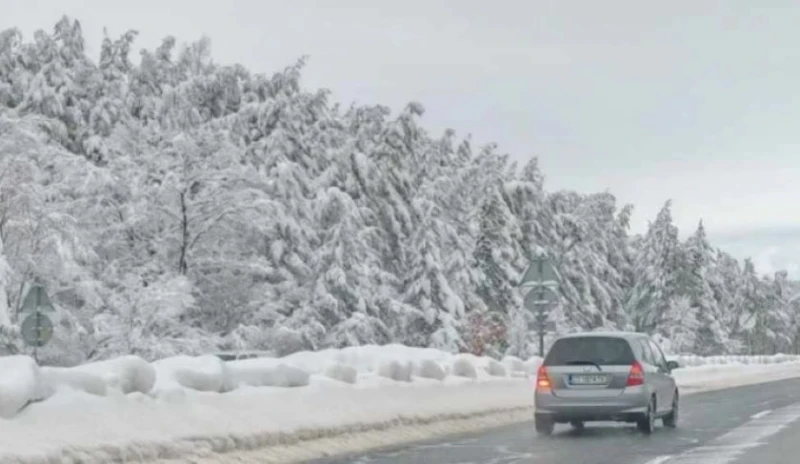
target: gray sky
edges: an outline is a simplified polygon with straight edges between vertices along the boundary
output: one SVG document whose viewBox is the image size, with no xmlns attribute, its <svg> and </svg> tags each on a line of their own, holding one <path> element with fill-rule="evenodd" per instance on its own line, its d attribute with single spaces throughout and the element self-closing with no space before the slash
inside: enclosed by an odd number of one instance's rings
<svg viewBox="0 0 800 464">
<path fill-rule="evenodd" d="M 310 87 L 329 87 L 338 101 L 386 104 L 396 109 L 413 99 L 426 105 L 425 125 L 436 132 L 452 126 L 460 134 L 472 133 L 477 143 L 494 141 L 520 161 L 537 154 L 552 190 L 563 188 L 589 192 L 608 190 L 636 207 L 633 230 L 642 232 L 666 199 L 674 199 L 674 217 L 685 236 L 703 219 L 713 243 L 741 257 L 753 256 L 761 272 L 784 268 L 800 278 L 800 201 L 799 129 L 800 113 L 800 2 L 789 0 L 643 2 L 639 1 L 407 0 L 401 2 L 358 0 L 159 0 L 0 0 L 0 28 L 19 27 L 28 39 L 37 28 L 50 30 L 63 13 L 81 21 L 91 52 L 96 55 L 105 26 L 114 37 L 129 29 L 139 29 L 138 47 L 153 48 L 168 33 L 187 43 L 208 34 L 218 63 L 238 62 L 257 72 L 274 72 L 292 63 L 303 54 L 311 55 L 303 81 Z"/>
</svg>

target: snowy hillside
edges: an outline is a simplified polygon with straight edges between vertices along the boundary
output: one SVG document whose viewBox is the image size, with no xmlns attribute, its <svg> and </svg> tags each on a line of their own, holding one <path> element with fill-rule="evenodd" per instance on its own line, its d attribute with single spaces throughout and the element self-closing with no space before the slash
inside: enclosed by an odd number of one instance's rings
<svg viewBox="0 0 800 464">
<path fill-rule="evenodd" d="M 38 278 L 45 283 L 61 313 L 54 340 L 41 354 L 45 362 L 67 365 L 129 353 L 147 358 L 237 349 L 276 351 L 279 355 L 305 350 L 391 342 L 481 353 L 533 354 L 529 346 L 506 346 L 509 312 L 521 305 L 516 285 L 533 247 L 546 249 L 564 279 L 559 290 L 563 304 L 552 314 L 556 329 L 632 328 L 660 335 L 671 352 L 705 354 L 797 352 L 800 344 L 800 305 L 788 301 L 793 292 L 785 273 L 758 277 L 750 260 L 741 264 L 709 243 L 701 225 L 686 243 L 679 241 L 668 201 L 644 237 L 628 236 L 629 205 L 618 205 L 610 193 L 547 192 L 536 159 L 517 167 L 492 144 L 480 145 L 451 131 L 433 135 L 422 129 L 423 106 L 413 102 L 397 115 L 380 106 L 340 106 L 328 100 L 328 92 L 301 87 L 302 61 L 272 76 L 254 74 L 240 66 L 214 63 L 205 39 L 180 49 L 170 36 L 156 50 L 135 51 L 135 32 L 104 39 L 98 62 L 87 56 L 79 24 L 65 17 L 53 30 L 26 39 L 13 29 L 0 34 L 0 345 L 9 353 L 21 352 L 16 311 L 24 284 Z"/>
</svg>

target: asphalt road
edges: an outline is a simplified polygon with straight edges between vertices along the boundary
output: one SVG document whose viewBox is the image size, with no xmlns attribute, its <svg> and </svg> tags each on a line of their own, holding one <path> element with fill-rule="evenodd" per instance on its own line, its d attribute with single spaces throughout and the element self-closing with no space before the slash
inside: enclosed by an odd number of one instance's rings
<svg viewBox="0 0 800 464">
<path fill-rule="evenodd" d="M 800 379 L 793 379 L 684 396 L 681 402 L 681 414 L 677 430 L 658 427 L 650 437 L 637 432 L 633 424 L 591 423 L 580 433 L 566 425 L 558 425 L 552 437 L 536 437 L 532 422 L 505 427 L 480 433 L 367 454 L 317 460 L 315 464 L 524 464 L 551 463 L 590 464 L 779 464 L 800 462 Z"/>
</svg>

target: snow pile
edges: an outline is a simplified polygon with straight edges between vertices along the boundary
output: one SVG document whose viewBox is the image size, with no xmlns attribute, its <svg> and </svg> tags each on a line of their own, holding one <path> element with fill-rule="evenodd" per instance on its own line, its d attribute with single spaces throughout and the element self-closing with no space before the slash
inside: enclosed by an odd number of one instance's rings
<svg viewBox="0 0 800 464">
<path fill-rule="evenodd" d="M 152 363 L 156 373 L 156 381 L 153 389 L 157 391 L 164 391 L 179 388 L 186 388 L 199 391 L 212 392 L 224 392 L 231 388 L 229 367 L 219 357 L 210 355 L 196 357 L 186 356 L 179 356 L 163 359 Z"/>
<path fill-rule="evenodd" d="M 45 386 L 46 392 L 46 396 L 51 396 L 57 392 L 66 389 L 76 390 L 99 396 L 105 396 L 108 390 L 106 382 L 102 376 L 92 373 L 70 368 L 48 367 L 41 367 L 40 369 Z"/>
<path fill-rule="evenodd" d="M 138 356 L 129 355 L 113 359 L 85 364 L 70 369 L 79 372 L 96 375 L 103 379 L 107 386 L 126 394 L 134 392 L 149 393 L 152 389 L 156 380 L 156 372 L 154 367 Z"/>
<path fill-rule="evenodd" d="M 711 365 L 728 365 L 732 364 L 743 365 L 748 365 L 755 364 L 759 365 L 766 364 L 775 364 L 800 362 L 800 355 L 775 354 L 777 355 L 736 355 L 714 356 L 680 355 L 670 355 L 666 357 L 671 360 L 675 360 L 683 367 L 691 367 Z"/>
<path fill-rule="evenodd" d="M 31 357 L 18 355 L 14 356 L 0 357 L 0 417 L 8 418 L 13 416 L 30 402 L 43 399 L 47 392 L 39 367 Z"/>
<path fill-rule="evenodd" d="M 290 365 L 298 367 L 314 374 L 322 372 L 325 367 L 333 363 L 338 363 L 354 367 L 360 373 L 374 373 L 378 371 L 381 365 L 395 361 L 402 363 L 410 362 L 415 364 L 425 361 L 432 361 L 444 365 L 451 364 L 454 355 L 435 349 L 410 347 L 398 344 L 378 345 L 368 345 L 335 349 L 330 349 L 313 352 L 298 352 L 279 359 Z"/>
<path fill-rule="evenodd" d="M 309 385 L 310 373 L 305 370 L 272 358 L 256 358 L 244 360 L 232 361 L 227 363 L 231 380 L 227 383 L 230 387 L 237 388 L 241 386 L 262 387 L 300 387 Z"/>
<path fill-rule="evenodd" d="M 399 382 L 411 382 L 412 364 L 410 361 L 384 360 L 379 364 L 377 372 L 379 376 Z"/>
<path fill-rule="evenodd" d="M 471 357 L 464 355 L 455 358 L 452 364 L 452 375 L 459 377 L 463 377 L 472 379 L 476 379 L 478 375 L 476 366 Z"/>
<path fill-rule="evenodd" d="M 526 372 L 528 376 L 535 376 L 537 371 L 539 367 L 543 362 L 543 358 L 537 356 L 533 356 L 528 360 L 524 363 L 525 368 L 525 372 Z"/>
<path fill-rule="evenodd" d="M 431 358 L 416 362 L 410 383 L 405 374 L 411 360 L 392 362 L 376 353 L 369 363 L 374 369 L 392 373 L 387 377 L 374 372 L 359 372 L 356 367 L 341 363 L 328 363 L 330 356 L 305 366 L 324 373 L 313 375 L 283 359 L 266 358 L 227 362 L 227 372 L 209 358 L 174 357 L 153 364 L 158 377 L 153 390 L 175 387 L 180 395 L 144 395 L 138 392 L 103 397 L 85 393 L 83 388 L 60 388 L 48 401 L 34 403 L 10 420 L 0 420 L 0 462 L 39 463 L 81 462 L 85 464 L 125 461 L 135 455 L 137 460 L 170 459 L 186 462 L 196 458 L 219 456 L 219 462 L 233 462 L 233 456 L 214 453 L 259 449 L 257 456 L 265 458 L 248 462 L 285 462 L 288 451 L 304 459 L 319 457 L 346 442 L 356 451 L 376 444 L 391 445 L 406 439 L 422 439 L 414 430 L 443 434 L 485 426 L 530 419 L 533 405 L 530 377 L 490 376 L 492 363 L 470 355 L 449 356 L 453 372 L 439 379 L 430 379 L 444 373 L 442 363 Z M 684 394 L 789 377 L 800 377 L 800 363 L 719 364 L 675 370 L 675 376 Z M 37 371 L 31 359 L 0 358 L 14 371 L 28 372 L 31 379 Z M 32 398 L 38 382 L 31 381 L 17 388 L 15 411 Z M 222 394 L 212 393 L 226 374 L 237 381 L 238 389 Z M 503 361 L 508 373 L 536 364 L 540 359 Z M 82 383 L 62 374 L 73 370 L 46 370 L 62 383 Z M 110 362 L 105 365 L 118 372 L 125 362 Z M 120 378 L 120 374 L 99 374 L 92 378 Z M 430 370 L 435 374 L 424 376 L 417 374 Z M 252 388 L 261 384 L 272 388 Z"/>
<path fill-rule="evenodd" d="M 335 380 L 349 384 L 355 384 L 357 380 L 358 372 L 355 367 L 350 366 L 340 363 L 333 363 L 328 365 L 324 371 L 324 375 L 329 378 Z"/>
<path fill-rule="evenodd" d="M 528 375 L 525 362 L 521 359 L 515 356 L 507 356 L 503 358 L 502 362 L 510 376 L 524 376 Z"/>
<path fill-rule="evenodd" d="M 414 364 L 414 375 L 421 378 L 443 381 L 446 378 L 447 374 L 441 364 L 429 359 L 424 359 Z"/>
</svg>

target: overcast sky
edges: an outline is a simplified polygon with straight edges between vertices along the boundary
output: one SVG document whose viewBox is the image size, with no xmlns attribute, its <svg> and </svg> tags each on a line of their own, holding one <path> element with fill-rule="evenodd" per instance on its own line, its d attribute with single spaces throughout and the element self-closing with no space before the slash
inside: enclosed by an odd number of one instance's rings
<svg viewBox="0 0 800 464">
<path fill-rule="evenodd" d="M 741 257 L 752 256 L 762 273 L 785 267 L 800 278 L 800 169 L 800 2 L 772 0 L 681 1 L 455 0 L 219 0 L 0 0 L 0 28 L 19 27 L 28 39 L 39 27 L 49 31 L 63 13 L 81 21 L 90 52 L 96 56 L 105 26 L 113 37 L 133 28 L 139 31 L 138 47 L 154 48 L 168 33 L 184 42 L 210 36 L 216 62 L 244 64 L 253 71 L 272 73 L 309 54 L 304 80 L 306 86 L 331 88 L 337 101 L 386 104 L 396 109 L 415 99 L 426 106 L 425 125 L 435 132 L 451 126 L 461 134 L 472 133 L 477 142 L 494 141 L 520 161 L 538 155 L 551 190 L 566 188 L 587 192 L 610 190 L 621 202 L 635 204 L 634 232 L 643 231 L 667 198 L 674 199 L 674 216 L 683 235 L 690 233 L 702 217 L 713 243 Z"/>
</svg>

